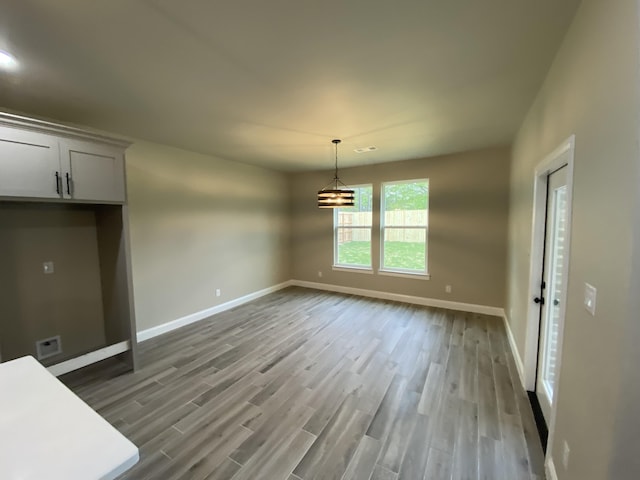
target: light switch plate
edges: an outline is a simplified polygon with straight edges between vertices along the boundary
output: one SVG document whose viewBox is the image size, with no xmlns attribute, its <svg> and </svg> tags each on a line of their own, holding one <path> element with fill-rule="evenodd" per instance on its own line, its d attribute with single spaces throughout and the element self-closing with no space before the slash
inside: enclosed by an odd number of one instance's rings
<svg viewBox="0 0 640 480">
<path fill-rule="evenodd" d="M 43 272 L 46 274 L 50 274 L 54 273 L 54 262 L 52 261 L 45 261 L 47 262 L 43 262 Z"/>
<path fill-rule="evenodd" d="M 585 282 L 584 302 L 584 306 L 586 310 L 590 313 L 595 316 L 597 291 L 595 287 Z"/>
</svg>

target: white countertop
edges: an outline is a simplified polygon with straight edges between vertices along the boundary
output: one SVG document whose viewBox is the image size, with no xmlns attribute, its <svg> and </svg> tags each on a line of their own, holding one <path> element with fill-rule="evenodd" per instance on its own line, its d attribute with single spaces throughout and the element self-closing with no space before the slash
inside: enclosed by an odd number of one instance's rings
<svg viewBox="0 0 640 480">
<path fill-rule="evenodd" d="M 127 439 L 65 386 L 32 357 L 28 356 L 0 364 L 0 479 L 8 480 L 112 480 L 136 464 L 139 458 L 137 447 Z"/>
</svg>

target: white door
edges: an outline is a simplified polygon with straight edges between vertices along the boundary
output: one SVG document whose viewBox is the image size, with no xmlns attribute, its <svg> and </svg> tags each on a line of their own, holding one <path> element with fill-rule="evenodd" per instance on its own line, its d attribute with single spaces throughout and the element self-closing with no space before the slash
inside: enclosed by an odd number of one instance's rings
<svg viewBox="0 0 640 480">
<path fill-rule="evenodd" d="M 568 168 L 565 166 L 548 175 L 548 181 L 543 273 L 540 296 L 534 300 L 540 305 L 540 319 L 538 360 L 536 380 L 536 394 L 545 420 L 548 426 L 551 418 L 552 407 L 556 397 L 556 393 L 561 333 L 564 323 L 563 313 L 565 308 L 560 308 L 566 280 L 567 254 L 568 211 L 567 172 Z"/>
<path fill-rule="evenodd" d="M 50 198 L 61 198 L 61 174 L 58 143 L 55 137 L 44 134 L 0 126 L 0 196 Z"/>
</svg>

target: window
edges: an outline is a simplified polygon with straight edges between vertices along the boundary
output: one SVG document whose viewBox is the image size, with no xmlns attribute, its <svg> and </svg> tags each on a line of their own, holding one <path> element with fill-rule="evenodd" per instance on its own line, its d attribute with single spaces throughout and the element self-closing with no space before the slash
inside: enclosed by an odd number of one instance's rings
<svg viewBox="0 0 640 480">
<path fill-rule="evenodd" d="M 423 179 L 383 183 L 382 188 L 381 213 L 381 271 L 410 274 L 427 274 L 427 241 L 428 219 L 428 179 Z"/>
<path fill-rule="evenodd" d="M 342 267 L 371 269 L 372 265 L 371 258 L 372 199 L 372 185 L 351 186 L 355 193 L 354 207 L 334 208 L 334 267 Z"/>
</svg>

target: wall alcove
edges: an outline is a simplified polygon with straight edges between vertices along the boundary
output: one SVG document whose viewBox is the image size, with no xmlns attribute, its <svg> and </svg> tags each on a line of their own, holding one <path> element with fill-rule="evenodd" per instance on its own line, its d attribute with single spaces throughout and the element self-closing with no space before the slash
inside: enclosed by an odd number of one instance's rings
<svg viewBox="0 0 640 480">
<path fill-rule="evenodd" d="M 67 127 L 0 113 L 0 360 L 6 361 L 26 355 L 35 356 L 57 376 L 116 355 L 134 369 L 136 348 L 124 167 L 124 150 L 128 144 Z M 41 345 L 60 346 L 60 351 L 48 350 Z"/>
</svg>

